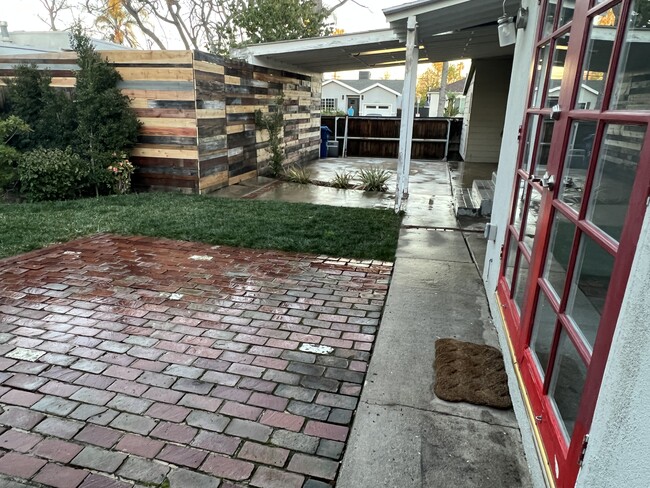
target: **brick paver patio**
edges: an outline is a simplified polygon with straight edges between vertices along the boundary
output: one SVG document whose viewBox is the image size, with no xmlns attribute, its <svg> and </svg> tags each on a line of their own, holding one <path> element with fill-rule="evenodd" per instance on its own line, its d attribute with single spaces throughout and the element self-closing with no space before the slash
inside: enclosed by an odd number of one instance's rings
<svg viewBox="0 0 650 488">
<path fill-rule="evenodd" d="M 369 360 L 392 268 L 390 263 L 341 259 L 144 238 L 99 235 L 0 261 L 0 469 L 2 486 L 111 487 L 166 485 L 181 488 L 249 486 L 276 488 L 333 486 Z"/>
</svg>

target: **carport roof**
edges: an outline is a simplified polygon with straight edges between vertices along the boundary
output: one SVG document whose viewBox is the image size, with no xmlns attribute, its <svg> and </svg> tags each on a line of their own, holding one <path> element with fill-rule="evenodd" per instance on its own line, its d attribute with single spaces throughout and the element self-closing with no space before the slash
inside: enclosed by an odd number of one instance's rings
<svg viewBox="0 0 650 488">
<path fill-rule="evenodd" d="M 406 25 L 408 17 L 415 16 L 417 20 L 421 62 L 436 62 L 467 58 L 473 59 L 511 55 L 515 46 L 499 47 L 496 20 L 503 12 L 503 0 L 420 0 L 383 10 L 391 28 L 379 30 L 333 36 L 258 44 L 232 51 L 233 56 L 257 64 L 313 73 L 388 67 L 403 65 L 405 61 L 405 47 Z M 505 5 L 507 14 L 514 15 L 519 5 L 519 0 L 506 0 Z"/>
</svg>

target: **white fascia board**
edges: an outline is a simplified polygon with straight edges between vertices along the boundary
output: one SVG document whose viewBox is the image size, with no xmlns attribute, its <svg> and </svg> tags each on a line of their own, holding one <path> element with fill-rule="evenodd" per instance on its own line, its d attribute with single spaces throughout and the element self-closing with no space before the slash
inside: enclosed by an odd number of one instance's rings
<svg viewBox="0 0 650 488">
<path fill-rule="evenodd" d="M 387 8 L 383 10 L 386 20 L 390 23 L 405 20 L 410 16 L 415 16 L 441 10 L 464 3 L 469 2 L 469 0 L 418 0 L 418 1 Z"/>
<path fill-rule="evenodd" d="M 401 93 L 394 90 L 378 82 L 358 92 L 359 93 L 363 93 L 377 87 L 381 88 L 397 96 L 401 96 Z"/>
<path fill-rule="evenodd" d="M 391 28 L 377 30 L 333 36 L 283 41 L 257 44 L 238 49 L 231 50 L 231 55 L 236 58 L 245 58 L 249 55 L 256 56 L 290 53 L 298 51 L 307 51 L 334 48 L 356 47 L 362 45 L 399 40 L 396 34 Z"/>
</svg>

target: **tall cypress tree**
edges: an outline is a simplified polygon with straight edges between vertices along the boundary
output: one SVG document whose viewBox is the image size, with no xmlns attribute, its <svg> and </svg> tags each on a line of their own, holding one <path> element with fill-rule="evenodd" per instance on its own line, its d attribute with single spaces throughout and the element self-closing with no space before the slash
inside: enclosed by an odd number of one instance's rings
<svg viewBox="0 0 650 488">
<path fill-rule="evenodd" d="M 110 177 L 107 168 L 122 152 L 126 152 L 136 144 L 139 125 L 137 118 L 129 105 L 129 98 L 122 94 L 117 84 L 122 78 L 116 70 L 97 53 L 90 39 L 85 35 L 80 27 L 76 25 L 71 34 L 72 48 L 77 52 L 79 68 L 76 74 L 76 87 L 75 94 L 77 125 L 74 149 L 90 166 L 90 183 L 95 189 L 96 195 L 110 185 Z"/>
</svg>

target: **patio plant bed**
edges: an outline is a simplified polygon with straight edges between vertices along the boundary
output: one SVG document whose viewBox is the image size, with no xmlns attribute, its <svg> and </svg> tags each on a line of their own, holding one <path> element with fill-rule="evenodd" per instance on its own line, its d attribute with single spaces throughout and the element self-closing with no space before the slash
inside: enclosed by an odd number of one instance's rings
<svg viewBox="0 0 650 488">
<path fill-rule="evenodd" d="M 162 193 L 145 193 L 56 202 L 13 204 L 0 204 L 0 258 L 25 252 L 59 242 L 64 242 L 84 236 L 103 232 L 124 235 L 139 235 L 251 248 L 261 248 L 329 255 L 333 256 L 390 261 L 394 259 L 398 237 L 400 216 L 385 210 L 334 207 L 305 204 L 212 198 L 203 196 Z"/>
</svg>

